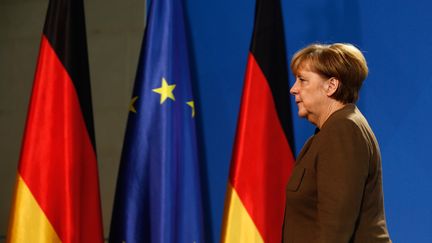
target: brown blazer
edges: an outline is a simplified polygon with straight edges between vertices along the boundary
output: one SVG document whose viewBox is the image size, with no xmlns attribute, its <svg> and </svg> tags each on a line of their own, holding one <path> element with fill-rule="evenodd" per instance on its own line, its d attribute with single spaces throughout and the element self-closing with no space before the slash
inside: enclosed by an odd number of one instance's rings
<svg viewBox="0 0 432 243">
<path fill-rule="evenodd" d="M 365 118 L 354 104 L 348 104 L 343 108 L 333 113 L 318 132 L 308 140 L 298 156 L 296 164 L 286 188 L 286 204 L 283 229 L 283 243 L 391 243 L 386 225 L 383 202 L 381 158 L 377 141 Z"/>
</svg>

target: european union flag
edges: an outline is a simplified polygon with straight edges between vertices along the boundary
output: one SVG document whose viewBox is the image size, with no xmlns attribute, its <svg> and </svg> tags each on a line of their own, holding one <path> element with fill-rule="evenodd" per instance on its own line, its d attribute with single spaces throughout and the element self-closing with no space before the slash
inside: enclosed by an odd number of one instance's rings
<svg viewBox="0 0 432 243">
<path fill-rule="evenodd" d="M 157 0 L 150 3 L 148 17 L 132 99 L 118 178 L 111 225 L 110 242 L 122 243 L 143 242 L 172 242 L 199 243 L 204 242 L 202 203 L 195 126 L 195 107 L 190 83 L 191 79 L 186 40 L 182 0 Z"/>
</svg>

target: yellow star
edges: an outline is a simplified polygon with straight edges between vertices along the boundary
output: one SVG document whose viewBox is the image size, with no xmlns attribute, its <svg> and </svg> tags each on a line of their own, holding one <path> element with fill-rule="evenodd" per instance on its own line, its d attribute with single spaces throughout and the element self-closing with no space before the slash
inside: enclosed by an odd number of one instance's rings
<svg viewBox="0 0 432 243">
<path fill-rule="evenodd" d="M 194 101 L 190 101 L 185 103 L 192 108 L 192 117 L 196 116 L 195 115 L 195 110 Z"/>
<path fill-rule="evenodd" d="M 168 85 L 167 80 L 166 82 L 165 78 L 162 78 L 162 86 L 159 88 L 153 89 L 153 92 L 158 93 L 161 95 L 160 102 L 161 105 L 167 98 L 169 98 L 175 101 L 175 98 L 173 94 L 173 91 L 176 85 L 175 84 L 171 85 Z"/>
<path fill-rule="evenodd" d="M 136 113 L 137 112 L 134 106 L 135 103 L 138 98 L 138 96 L 134 96 L 136 97 L 133 97 L 129 105 L 129 111 L 134 112 L 132 113 Z"/>
</svg>

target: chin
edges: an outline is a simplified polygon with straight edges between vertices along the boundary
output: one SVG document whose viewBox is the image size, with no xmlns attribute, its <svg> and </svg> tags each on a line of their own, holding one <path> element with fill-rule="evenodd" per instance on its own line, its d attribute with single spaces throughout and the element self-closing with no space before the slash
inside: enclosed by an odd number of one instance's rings
<svg viewBox="0 0 432 243">
<path fill-rule="evenodd" d="M 300 110 L 298 112 L 298 116 L 302 118 L 306 118 L 308 114 L 307 112 Z"/>
</svg>

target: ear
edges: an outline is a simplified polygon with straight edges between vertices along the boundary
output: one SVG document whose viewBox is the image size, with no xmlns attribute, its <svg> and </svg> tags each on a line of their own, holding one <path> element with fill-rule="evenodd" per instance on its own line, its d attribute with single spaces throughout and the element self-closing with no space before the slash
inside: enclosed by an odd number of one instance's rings
<svg viewBox="0 0 432 243">
<path fill-rule="evenodd" d="M 337 78 L 333 77 L 328 80 L 328 84 L 326 92 L 327 96 L 330 97 L 336 92 L 339 86 L 340 82 Z"/>
</svg>

